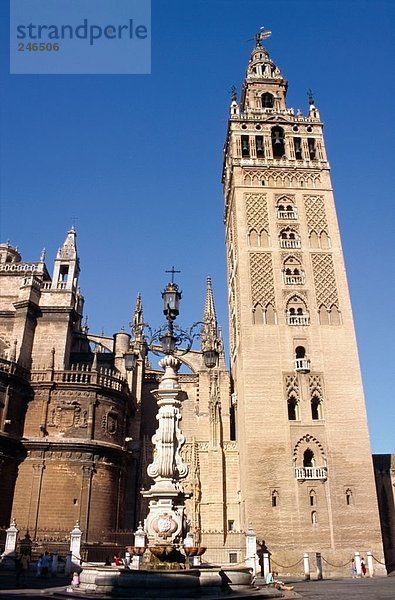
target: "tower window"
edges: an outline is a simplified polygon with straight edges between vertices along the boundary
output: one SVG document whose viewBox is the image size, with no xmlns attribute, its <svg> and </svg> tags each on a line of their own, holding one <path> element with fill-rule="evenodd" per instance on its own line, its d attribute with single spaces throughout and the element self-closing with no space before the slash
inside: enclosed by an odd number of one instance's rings
<svg viewBox="0 0 395 600">
<path fill-rule="evenodd" d="M 318 522 L 317 513 L 316 511 L 312 511 L 311 516 L 311 521 L 313 525 L 317 525 Z"/>
<path fill-rule="evenodd" d="M 314 465 L 314 454 L 310 448 L 308 448 L 304 451 L 303 458 L 303 467 L 306 468 L 313 467 Z"/>
<path fill-rule="evenodd" d="M 308 138 L 308 145 L 310 160 L 315 160 L 316 158 L 316 148 L 315 139 L 313 138 Z"/>
<path fill-rule="evenodd" d="M 299 137 L 294 137 L 294 144 L 295 158 L 298 160 L 302 160 L 302 151 L 301 138 Z"/>
<path fill-rule="evenodd" d="M 66 282 L 68 278 L 69 265 L 61 265 L 59 271 L 59 281 L 62 282 Z"/>
<path fill-rule="evenodd" d="M 258 158 L 263 158 L 264 156 L 264 147 L 263 136 L 257 136 L 255 137 L 256 149 L 256 154 Z"/>
<path fill-rule="evenodd" d="M 277 126 L 272 128 L 271 133 L 272 142 L 273 158 L 282 158 L 285 153 L 285 147 L 284 130 L 280 127 Z"/>
<path fill-rule="evenodd" d="M 273 491 L 271 495 L 271 503 L 272 507 L 278 507 L 279 503 L 279 494 L 277 490 L 273 490 Z"/>
<path fill-rule="evenodd" d="M 322 418 L 322 413 L 321 400 L 317 396 L 313 396 L 311 400 L 311 411 L 312 419 L 315 420 L 321 420 Z"/>
<path fill-rule="evenodd" d="M 310 506 L 315 506 L 316 504 L 316 492 L 314 490 L 310 490 L 309 495 L 309 502 Z"/>
<path fill-rule="evenodd" d="M 288 406 L 288 420 L 293 421 L 298 420 L 298 401 L 293 395 L 288 398 L 287 404 Z"/>
<path fill-rule="evenodd" d="M 267 93 L 262 94 L 261 99 L 261 103 L 263 108 L 273 108 L 274 104 L 274 99 L 273 95 L 267 92 Z"/>
<path fill-rule="evenodd" d="M 250 151 L 249 136 L 245 135 L 242 135 L 241 138 L 241 145 L 242 157 L 249 157 L 250 155 Z"/>
<path fill-rule="evenodd" d="M 353 495 L 351 489 L 347 489 L 345 492 L 346 505 L 349 506 L 351 506 L 353 503 Z"/>
</svg>

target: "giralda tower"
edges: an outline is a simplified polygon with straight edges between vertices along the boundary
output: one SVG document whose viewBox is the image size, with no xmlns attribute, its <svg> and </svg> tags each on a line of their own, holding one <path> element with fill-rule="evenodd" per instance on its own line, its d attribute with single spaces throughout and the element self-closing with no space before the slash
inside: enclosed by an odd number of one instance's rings
<svg viewBox="0 0 395 600">
<path fill-rule="evenodd" d="M 228 273 L 231 366 L 235 427 L 240 456 L 240 515 L 242 527 L 252 526 L 281 563 L 288 565 L 307 551 L 320 551 L 330 560 L 339 563 L 353 552 L 372 550 L 376 556 L 382 557 L 381 539 L 365 406 L 351 307 L 320 115 L 311 95 L 308 115 L 304 116 L 286 105 L 287 82 L 262 43 L 271 33 L 260 32 L 249 61 L 239 103 L 233 93 L 225 149 L 223 175 Z"/>
</svg>

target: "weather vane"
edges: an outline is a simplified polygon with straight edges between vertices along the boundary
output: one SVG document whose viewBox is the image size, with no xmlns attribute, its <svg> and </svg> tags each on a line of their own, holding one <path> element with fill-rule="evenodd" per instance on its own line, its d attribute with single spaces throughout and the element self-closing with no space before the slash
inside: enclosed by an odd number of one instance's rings
<svg viewBox="0 0 395 600">
<path fill-rule="evenodd" d="M 259 32 L 256 33 L 254 37 L 255 37 L 256 44 L 257 46 L 261 46 L 262 44 L 261 45 L 262 40 L 266 40 L 267 39 L 271 36 L 272 32 L 269 30 L 265 30 L 265 28 L 263 27 L 261 27 Z"/>
<path fill-rule="evenodd" d="M 237 89 L 235 85 L 232 85 L 230 92 L 231 96 L 231 100 L 233 101 L 237 101 Z"/>
</svg>

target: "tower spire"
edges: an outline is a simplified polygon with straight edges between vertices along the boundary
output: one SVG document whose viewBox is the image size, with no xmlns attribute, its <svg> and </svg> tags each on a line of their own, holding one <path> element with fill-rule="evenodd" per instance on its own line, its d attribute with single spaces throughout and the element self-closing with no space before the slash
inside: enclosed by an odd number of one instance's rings
<svg viewBox="0 0 395 600">
<path fill-rule="evenodd" d="M 203 324 L 201 336 L 201 351 L 203 352 L 210 348 L 211 349 L 215 347 L 217 351 L 221 354 L 223 350 L 222 342 L 221 338 L 218 334 L 217 320 L 216 315 L 212 287 L 211 278 L 209 275 L 207 278 L 206 294 L 204 311 L 203 316 Z"/>
<path fill-rule="evenodd" d="M 142 298 L 139 292 L 136 299 L 136 303 L 133 315 L 132 324 L 132 331 L 135 341 L 142 341 L 143 335 L 143 313 Z"/>
<path fill-rule="evenodd" d="M 76 231 L 73 225 L 68 232 L 65 240 L 63 244 L 59 249 L 57 253 L 54 266 L 54 270 L 52 282 L 52 288 L 62 290 L 76 290 L 77 288 L 79 272 L 80 272 L 76 241 Z"/>
</svg>

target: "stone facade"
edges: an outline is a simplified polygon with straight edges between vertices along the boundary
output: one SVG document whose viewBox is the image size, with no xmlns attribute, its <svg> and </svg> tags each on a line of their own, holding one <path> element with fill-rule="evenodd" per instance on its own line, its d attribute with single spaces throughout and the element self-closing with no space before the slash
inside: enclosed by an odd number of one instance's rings
<svg viewBox="0 0 395 600">
<path fill-rule="evenodd" d="M 321 551 L 326 560 L 338 565 L 356 549 L 371 549 L 380 560 L 383 555 L 364 400 L 350 301 L 320 116 L 312 98 L 307 117 L 286 105 L 287 81 L 259 41 L 251 54 L 239 104 L 235 94 L 231 104 L 225 148 L 223 175 L 230 314 L 231 368 L 235 396 L 237 440 L 240 460 L 240 524 L 243 529 L 251 522 L 280 565 L 293 565 L 304 552 Z"/>
<path fill-rule="evenodd" d="M 208 561 L 241 563 L 245 558 L 245 532 L 252 526 L 260 540 L 264 540 L 273 560 L 289 572 L 301 573 L 303 552 L 323 552 L 327 572 L 340 573 L 354 552 L 371 550 L 380 561 L 383 556 L 364 401 L 347 283 L 319 111 L 311 100 L 307 117 L 286 107 L 287 83 L 259 41 L 249 61 L 240 104 L 233 97 L 226 141 L 223 173 L 229 298 L 231 374 L 227 371 L 217 326 L 211 283 L 208 279 L 203 319 L 207 334 L 214 335 L 221 352 L 215 368 L 205 367 L 201 348 L 178 357 L 190 371 L 179 375 L 182 443 L 180 454 L 189 471 L 182 483 L 186 519 L 195 543 L 206 547 Z M 0 463 L 1 470 L 0 521 L 5 525 L 15 518 L 22 535 L 28 531 L 33 541 L 41 539 L 46 529 L 68 532 L 79 519 L 85 543 L 105 542 L 114 530 L 133 528 L 147 516 L 151 480 L 146 469 L 155 459 L 153 436 L 157 428 L 157 406 L 153 392 L 158 389 L 163 373 L 148 362 L 143 329 L 142 300 L 137 298 L 131 334 L 121 331 L 110 337 L 92 334 L 83 320 L 83 298 L 78 288 L 79 266 L 75 231 L 71 228 L 55 259 L 52 278 L 46 266 L 44 252 L 38 262 L 24 263 L 18 251 L 8 244 L 0 245 Z M 133 370 L 127 366 L 131 352 L 136 360 Z"/>
</svg>

